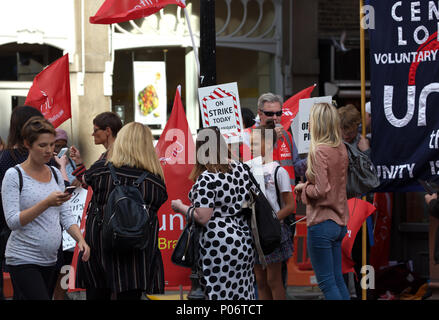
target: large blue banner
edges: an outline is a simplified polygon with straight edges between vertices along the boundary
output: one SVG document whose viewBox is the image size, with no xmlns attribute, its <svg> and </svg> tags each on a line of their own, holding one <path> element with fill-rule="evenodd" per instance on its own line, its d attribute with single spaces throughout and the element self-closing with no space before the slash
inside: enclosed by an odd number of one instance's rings
<svg viewBox="0 0 439 320">
<path fill-rule="evenodd" d="M 370 37 L 371 93 L 372 139 L 372 160 L 376 166 L 382 183 L 376 191 L 398 191 L 402 192 L 422 190 L 416 180 L 437 180 L 439 173 L 439 44 L 438 39 L 439 17 L 439 1 L 406 1 L 370 0 L 369 3 L 374 10 L 369 11 L 367 25 Z"/>
</svg>

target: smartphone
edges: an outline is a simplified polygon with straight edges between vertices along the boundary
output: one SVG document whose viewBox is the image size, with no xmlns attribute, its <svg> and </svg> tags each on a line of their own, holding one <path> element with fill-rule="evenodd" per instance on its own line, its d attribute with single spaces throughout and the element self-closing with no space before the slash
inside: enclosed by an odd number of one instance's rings
<svg viewBox="0 0 439 320">
<path fill-rule="evenodd" d="M 69 186 L 65 188 L 64 193 L 67 193 L 72 194 L 73 192 L 76 188 L 75 186 Z"/>
<path fill-rule="evenodd" d="M 64 148 L 62 148 L 58 154 L 57 156 L 60 158 L 68 151 L 68 148 L 66 147 Z"/>
</svg>

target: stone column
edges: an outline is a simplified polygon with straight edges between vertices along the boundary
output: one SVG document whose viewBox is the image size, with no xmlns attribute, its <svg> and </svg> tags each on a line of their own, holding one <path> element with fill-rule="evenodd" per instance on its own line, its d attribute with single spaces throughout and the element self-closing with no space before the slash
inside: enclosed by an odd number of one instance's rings
<svg viewBox="0 0 439 320">
<path fill-rule="evenodd" d="M 108 25 L 104 25 L 90 24 L 88 21 L 89 17 L 94 15 L 105 0 L 88 0 L 83 3 L 85 3 L 84 13 L 85 17 L 84 29 L 85 41 L 85 61 L 84 92 L 84 96 L 77 96 L 77 108 L 73 112 L 73 129 L 75 138 L 74 141 L 75 145 L 79 147 L 83 160 L 87 167 L 97 160 L 100 154 L 105 151 L 104 147 L 94 145 L 94 140 L 92 136 L 93 125 L 92 121 L 96 115 L 102 112 L 111 111 L 111 98 L 104 96 L 104 83 L 105 62 L 111 60 L 109 50 L 109 46 Z M 81 27 L 77 33 L 78 55 L 78 71 L 81 72 L 82 67 L 81 54 Z M 76 19 L 77 25 L 81 26 L 81 10 L 76 10 L 78 14 Z M 77 83 L 71 83 L 72 87 Z"/>
</svg>

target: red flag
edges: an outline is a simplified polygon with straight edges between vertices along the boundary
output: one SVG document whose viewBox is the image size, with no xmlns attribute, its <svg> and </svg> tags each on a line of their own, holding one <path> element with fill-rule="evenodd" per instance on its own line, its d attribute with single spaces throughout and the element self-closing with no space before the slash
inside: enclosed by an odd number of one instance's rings
<svg viewBox="0 0 439 320">
<path fill-rule="evenodd" d="M 355 264 L 351 257 L 351 253 L 352 249 L 357 233 L 365 220 L 370 215 L 376 211 L 376 209 L 373 205 L 366 201 L 356 198 L 352 198 L 348 200 L 349 212 L 349 220 L 347 226 L 347 233 L 344 238 L 342 242 L 342 270 L 343 274 L 351 272 L 355 272 L 353 268 Z"/>
<path fill-rule="evenodd" d="M 288 100 L 284 102 L 283 107 L 283 113 L 281 119 L 281 123 L 285 130 L 288 130 L 291 125 L 291 123 L 297 114 L 299 107 L 299 101 L 302 99 L 310 98 L 312 92 L 316 86 L 315 84 L 305 89 L 304 89 L 288 99 Z"/>
<path fill-rule="evenodd" d="M 36 76 L 26 98 L 25 105 L 31 106 L 41 111 L 45 118 L 51 122 L 55 128 L 71 117 L 71 104 L 70 85 L 69 70 L 68 53 L 51 64 Z"/>
<path fill-rule="evenodd" d="M 171 4 L 175 4 L 185 9 L 185 0 L 110 0 L 106 0 L 94 16 L 89 19 L 90 23 L 95 24 L 107 24 L 118 23 L 149 16 L 157 12 L 166 6 Z"/>
<path fill-rule="evenodd" d="M 186 286 L 190 286 L 190 269 L 177 266 L 171 262 L 171 255 L 183 228 L 185 224 L 185 219 L 184 215 L 178 214 L 173 211 L 171 207 L 171 201 L 177 199 L 181 199 L 183 203 L 189 205 L 188 194 L 194 182 L 188 179 L 188 177 L 193 167 L 195 152 L 195 147 L 192 136 L 183 107 L 180 95 L 178 88 L 177 90 L 171 115 L 159 140 L 156 146 L 156 151 L 163 168 L 168 195 L 168 199 L 160 209 L 158 215 L 160 224 L 159 241 L 159 247 L 161 251 L 165 270 L 165 282 L 167 289 L 176 288 L 180 285 Z"/>
<path fill-rule="evenodd" d="M 374 244 L 371 248 L 370 253 L 370 264 L 377 270 L 384 266 L 387 266 L 389 261 L 390 243 L 390 236 L 392 220 L 392 215 L 393 193 L 374 193 L 374 204 L 377 208 L 376 221 L 374 230 Z"/>
</svg>

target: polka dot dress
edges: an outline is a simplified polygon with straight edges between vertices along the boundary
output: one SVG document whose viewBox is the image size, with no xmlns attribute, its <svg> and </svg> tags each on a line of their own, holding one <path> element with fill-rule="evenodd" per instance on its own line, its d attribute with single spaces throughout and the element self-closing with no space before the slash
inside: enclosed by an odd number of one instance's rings
<svg viewBox="0 0 439 320">
<path fill-rule="evenodd" d="M 210 221 L 204 226 L 200 241 L 200 255 L 199 266 L 203 275 L 201 283 L 209 300 L 236 300 L 240 299 L 255 300 L 253 271 L 255 255 L 250 227 L 246 217 L 240 214 L 243 203 L 249 199 L 249 190 L 254 187 L 241 163 L 231 162 L 231 173 L 211 173 L 206 171 L 201 174 L 189 193 L 189 198 L 196 207 L 202 207 L 215 208 Z"/>
</svg>

